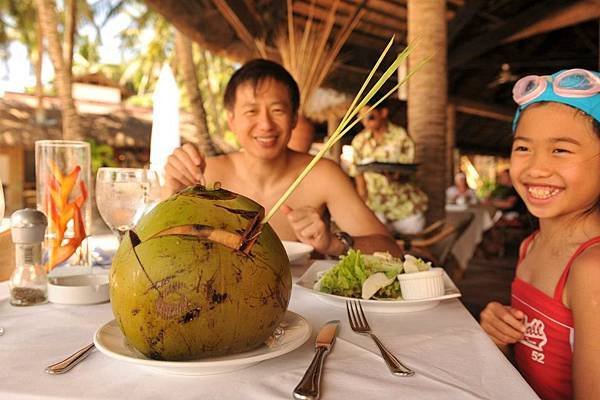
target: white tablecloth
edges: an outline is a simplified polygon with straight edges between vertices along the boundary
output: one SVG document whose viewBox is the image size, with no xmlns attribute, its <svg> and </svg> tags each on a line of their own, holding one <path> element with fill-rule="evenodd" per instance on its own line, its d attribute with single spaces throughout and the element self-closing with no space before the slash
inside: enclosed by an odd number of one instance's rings
<svg viewBox="0 0 600 400">
<path fill-rule="evenodd" d="M 465 207 L 450 205 L 446 205 L 446 210 L 447 216 L 450 220 L 463 218 L 465 213 L 469 212 L 475 215 L 470 225 L 456 242 L 451 250 L 459 265 L 463 270 L 467 268 L 469 262 L 473 256 L 478 244 L 482 241 L 483 233 L 492 227 L 494 223 L 489 208 L 478 206 Z"/>
<path fill-rule="evenodd" d="M 169 375 L 109 358 L 97 351 L 67 374 L 51 376 L 45 373 L 44 368 L 90 343 L 95 329 L 113 318 L 109 303 L 89 306 L 71 306 L 51 304 L 29 307 L 14 307 L 9 304 L 7 282 L 0 284 L 0 326 L 5 327 L 5 335 L 0 337 L 0 399 L 145 399 L 289 399 L 311 360 L 316 333 L 324 322 L 334 319 L 342 320 L 337 341 L 325 364 L 321 399 L 536 399 L 534 393 L 513 367 L 497 349 L 458 300 L 449 300 L 430 310 L 410 313 L 368 315 L 371 325 L 380 337 L 404 363 L 417 371 L 414 377 L 404 378 L 391 375 L 370 339 L 352 332 L 346 320 L 345 310 L 323 303 L 310 293 L 294 287 L 290 309 L 305 317 L 313 328 L 312 336 L 302 347 L 290 353 L 243 370 L 226 374 L 198 377 Z M 293 274 L 297 279 L 306 267 L 293 265 Z"/>
</svg>

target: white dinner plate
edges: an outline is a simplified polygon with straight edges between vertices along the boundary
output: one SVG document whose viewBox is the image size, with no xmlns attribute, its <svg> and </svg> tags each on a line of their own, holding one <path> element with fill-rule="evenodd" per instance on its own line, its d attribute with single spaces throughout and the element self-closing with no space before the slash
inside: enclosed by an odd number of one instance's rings
<svg viewBox="0 0 600 400">
<path fill-rule="evenodd" d="M 306 260 L 309 258 L 311 253 L 314 249 L 313 247 L 307 244 L 301 242 L 291 241 L 282 241 L 284 247 L 289 259 L 290 263 L 293 263 Z"/>
<path fill-rule="evenodd" d="M 443 300 L 461 297 L 460 292 L 444 270 L 443 280 L 444 280 L 445 293 L 441 296 L 424 299 L 414 300 L 361 300 L 361 303 L 365 309 L 371 312 L 386 313 L 394 313 L 420 311 L 432 308 L 436 306 Z M 316 260 L 308 269 L 295 283 L 299 287 L 313 293 L 319 300 L 332 305 L 345 308 L 345 303 L 348 297 L 340 296 L 321 292 L 313 288 L 319 277 L 321 272 L 331 268 L 338 262 L 334 260 Z"/>
<path fill-rule="evenodd" d="M 111 358 L 154 369 L 164 373 L 182 375 L 210 375 L 224 373 L 246 368 L 265 360 L 277 357 L 292 351 L 304 344 L 311 334 L 311 328 L 307 321 L 299 315 L 288 310 L 280 326 L 286 331 L 278 340 L 269 346 L 265 345 L 253 350 L 228 356 L 212 357 L 194 361 L 163 361 L 150 359 L 145 356 L 129 345 L 116 321 L 112 320 L 99 328 L 94 335 L 94 344 L 100 351 Z"/>
</svg>

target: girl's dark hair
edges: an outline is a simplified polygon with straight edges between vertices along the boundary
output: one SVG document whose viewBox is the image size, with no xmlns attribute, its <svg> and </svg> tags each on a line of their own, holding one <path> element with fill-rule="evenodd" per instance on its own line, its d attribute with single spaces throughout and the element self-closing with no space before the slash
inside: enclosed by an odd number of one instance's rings
<svg viewBox="0 0 600 400">
<path fill-rule="evenodd" d="M 281 83 L 287 87 L 290 98 L 293 113 L 296 114 L 300 104 L 300 93 L 297 83 L 288 71 L 284 67 L 277 63 L 266 59 L 253 59 L 245 64 L 232 75 L 226 87 L 224 97 L 224 104 L 227 110 L 233 110 L 236 98 L 236 92 L 238 87 L 245 83 L 250 82 L 254 88 L 267 79 L 273 79 Z"/>
<path fill-rule="evenodd" d="M 592 127 L 597 136 L 600 138 L 600 123 L 598 120 L 594 119 L 592 119 L 592 123 L 593 125 Z"/>
</svg>

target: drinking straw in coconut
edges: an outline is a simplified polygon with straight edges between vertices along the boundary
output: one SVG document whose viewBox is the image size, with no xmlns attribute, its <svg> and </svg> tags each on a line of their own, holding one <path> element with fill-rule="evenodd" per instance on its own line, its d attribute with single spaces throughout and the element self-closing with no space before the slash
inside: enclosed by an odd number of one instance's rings
<svg viewBox="0 0 600 400">
<path fill-rule="evenodd" d="M 351 124 L 350 122 L 359 112 L 375 95 L 383 85 L 397 69 L 402 62 L 408 57 L 413 47 L 410 45 L 405 48 L 403 52 L 398 55 L 395 60 L 386 70 L 374 85 L 361 100 L 360 97 L 365 90 L 374 74 L 392 45 L 394 38 L 392 37 L 373 68 L 370 72 L 343 119 L 325 144 L 304 169 L 276 203 L 262 221 L 261 224 L 266 224 L 286 201 L 293 192 L 315 165 L 334 144 L 357 123 L 362 119 L 362 117 L 356 118 Z M 421 62 L 400 82 L 391 90 L 379 99 L 374 105 L 369 108 L 369 111 L 388 97 L 428 60 L 426 59 Z"/>
</svg>

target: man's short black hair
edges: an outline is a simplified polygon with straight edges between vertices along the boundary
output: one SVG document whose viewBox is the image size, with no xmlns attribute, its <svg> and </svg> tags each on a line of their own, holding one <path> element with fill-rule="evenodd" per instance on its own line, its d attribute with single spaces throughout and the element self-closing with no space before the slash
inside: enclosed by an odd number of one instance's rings
<svg viewBox="0 0 600 400">
<path fill-rule="evenodd" d="M 247 62 L 233 74 L 226 87 L 224 97 L 224 105 L 227 110 L 233 110 L 236 97 L 237 88 L 244 83 L 250 82 L 254 88 L 266 79 L 273 79 L 281 83 L 287 87 L 290 97 L 293 113 L 296 114 L 300 104 L 300 93 L 297 83 L 288 71 L 284 67 L 277 63 L 266 59 L 254 59 Z"/>
</svg>

